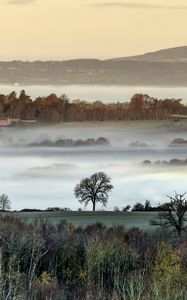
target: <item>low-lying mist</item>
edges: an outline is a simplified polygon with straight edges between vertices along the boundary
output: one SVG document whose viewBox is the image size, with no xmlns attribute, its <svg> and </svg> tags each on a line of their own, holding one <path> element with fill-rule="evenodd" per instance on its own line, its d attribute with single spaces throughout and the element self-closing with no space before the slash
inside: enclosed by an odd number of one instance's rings
<svg viewBox="0 0 187 300">
<path fill-rule="evenodd" d="M 73 190 L 76 184 L 83 178 L 99 171 L 104 171 L 111 177 L 114 188 L 109 200 L 108 209 L 112 209 L 116 206 L 122 207 L 128 204 L 132 205 L 136 202 L 144 202 L 147 198 L 155 205 L 166 200 L 165 196 L 175 191 L 182 192 L 187 191 L 186 177 L 187 169 L 186 165 L 147 165 L 142 162 L 146 160 L 154 161 L 169 161 L 174 158 L 182 160 L 187 159 L 187 147 L 168 147 L 172 140 L 179 137 L 187 139 L 187 131 L 184 127 L 177 124 L 146 123 L 128 122 L 106 123 L 94 123 L 70 124 L 46 127 L 20 128 L 15 127 L 0 129 L 0 162 L 1 166 L 0 185 L 0 192 L 8 194 L 12 202 L 12 209 L 35 208 L 40 208 L 44 209 L 50 206 L 68 207 L 72 209 L 77 209 L 81 206 L 74 197 Z M 89 138 L 96 138 L 103 137 L 109 141 L 109 145 L 74 147 L 29 147 L 28 143 L 39 142 L 46 139 L 53 141 L 61 139 L 85 140 Z"/>
</svg>

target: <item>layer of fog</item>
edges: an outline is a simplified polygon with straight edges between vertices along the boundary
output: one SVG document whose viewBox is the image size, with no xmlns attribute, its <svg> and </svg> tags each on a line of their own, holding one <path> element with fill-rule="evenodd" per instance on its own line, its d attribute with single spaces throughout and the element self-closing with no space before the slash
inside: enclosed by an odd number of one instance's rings
<svg viewBox="0 0 187 300">
<path fill-rule="evenodd" d="M 50 206 L 68 207 L 75 210 L 81 206 L 75 198 L 73 194 L 73 190 L 76 184 L 83 178 L 90 175 L 95 172 L 104 171 L 111 177 L 114 188 L 109 200 L 108 209 L 113 209 L 114 206 L 122 207 L 128 204 L 133 205 L 136 201 L 144 202 L 147 198 L 154 204 L 165 201 L 167 194 L 171 194 L 176 190 L 179 192 L 187 191 L 186 177 L 187 173 L 187 168 L 184 166 L 146 166 L 141 163 L 145 160 L 158 161 L 169 160 L 175 158 L 187 160 L 187 148 L 183 147 L 171 148 L 167 147 L 174 138 L 181 137 L 187 139 L 187 130 L 178 124 L 167 126 L 163 126 L 159 123 L 153 126 L 148 123 L 136 125 L 128 122 L 110 123 L 98 123 L 94 124 L 90 123 L 82 124 L 69 124 L 49 127 L 17 128 L 11 128 L 1 129 L 0 134 L 0 163 L 1 167 L 0 182 L 0 193 L 7 193 L 12 201 L 12 209 L 33 208 L 46 208 Z M 101 136 L 107 138 L 111 146 L 59 148 L 55 147 L 34 148 L 26 147 L 27 143 L 48 139 L 55 140 L 61 138 L 83 139 L 100 137 Z M 130 142 L 140 141 L 147 144 L 147 147 L 129 147 Z"/>
<path fill-rule="evenodd" d="M 75 123 L 66 123 L 55 126 L 35 127 L 20 127 L 0 128 L 0 146 L 19 145 L 24 146 L 30 143 L 43 141 L 49 139 L 47 140 L 55 141 L 59 139 L 71 139 L 75 140 L 80 139 L 85 140 L 89 138 L 97 139 L 101 137 L 107 138 L 112 147 L 113 151 L 116 147 L 118 151 L 128 147 L 129 150 L 129 145 L 137 141 L 146 143 L 149 148 L 167 148 L 173 139 L 178 138 L 182 138 L 187 139 L 187 127 L 183 127 L 183 125 L 179 123 L 174 123 L 158 122 L 154 124 L 148 121 L 143 122 L 99 122 L 91 123 L 93 122 Z M 111 148 L 107 148 L 110 152 Z"/>
<path fill-rule="evenodd" d="M 52 93 L 55 93 L 59 96 L 63 94 L 67 94 L 71 100 L 78 99 L 90 101 L 100 100 L 104 102 L 125 102 L 130 100 L 132 96 L 136 93 L 140 93 L 147 94 L 151 96 L 159 99 L 170 98 L 177 98 L 183 99 L 184 102 L 187 102 L 187 87 L 147 87 L 125 86 L 118 86 L 86 85 L 73 85 L 53 86 L 49 85 L 45 86 L 35 85 L 26 86 L 4 85 L 0 85 L 0 94 L 8 94 L 13 91 L 15 91 L 19 94 L 22 89 L 26 90 L 27 94 L 34 98 L 41 96 L 46 96 Z"/>
</svg>

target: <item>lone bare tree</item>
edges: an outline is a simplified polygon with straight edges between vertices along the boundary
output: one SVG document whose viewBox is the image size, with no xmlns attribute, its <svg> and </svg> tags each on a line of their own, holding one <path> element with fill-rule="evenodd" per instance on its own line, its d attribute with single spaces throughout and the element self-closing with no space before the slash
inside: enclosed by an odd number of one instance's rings
<svg viewBox="0 0 187 300">
<path fill-rule="evenodd" d="M 170 202 L 168 202 L 163 205 L 162 206 L 162 210 L 155 219 L 151 221 L 151 225 L 156 225 L 165 228 L 170 228 L 174 229 L 177 233 L 180 238 L 182 232 L 185 231 L 185 223 L 187 220 L 186 215 L 185 215 L 187 211 L 187 201 L 185 197 L 186 193 L 182 194 L 179 194 L 175 192 L 175 193 L 174 197 L 168 196 L 167 196 L 170 200 Z"/>
<path fill-rule="evenodd" d="M 2 194 L 1 196 L 0 194 L 0 209 L 1 211 L 10 210 L 11 208 L 11 202 L 7 195 L 6 194 Z"/>
<path fill-rule="evenodd" d="M 75 189 L 74 190 L 75 197 L 78 198 L 80 203 L 84 203 L 86 207 L 90 201 L 91 202 L 93 206 L 93 211 L 95 211 L 96 205 L 96 203 L 101 203 L 105 207 L 108 201 L 108 197 L 109 191 L 110 193 L 113 188 L 111 184 L 111 179 L 103 172 L 99 172 L 92 175 L 92 176 L 88 178 L 82 179 L 80 183 L 76 185 Z"/>
</svg>

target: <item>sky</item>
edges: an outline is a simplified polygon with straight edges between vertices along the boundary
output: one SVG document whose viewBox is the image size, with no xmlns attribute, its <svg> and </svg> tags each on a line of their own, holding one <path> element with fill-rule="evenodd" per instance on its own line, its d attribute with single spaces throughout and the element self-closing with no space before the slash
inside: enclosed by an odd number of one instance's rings
<svg viewBox="0 0 187 300">
<path fill-rule="evenodd" d="M 30 60 L 35 60 L 39 59 L 46 60 L 59 60 L 75 58 L 99 58 L 101 59 L 134 55 L 166 48 L 181 46 L 187 45 L 187 0 L 181 0 L 97 0 L 0 0 L 0 37 L 1 41 L 0 54 L 0 60 L 11 60 L 15 59 Z"/>
</svg>

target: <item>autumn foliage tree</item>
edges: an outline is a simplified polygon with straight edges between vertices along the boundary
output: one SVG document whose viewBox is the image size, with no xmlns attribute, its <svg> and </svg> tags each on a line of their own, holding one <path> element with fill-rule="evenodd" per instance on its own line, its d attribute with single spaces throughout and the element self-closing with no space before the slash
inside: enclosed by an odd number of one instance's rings
<svg viewBox="0 0 187 300">
<path fill-rule="evenodd" d="M 0 95 L 0 116 L 14 118 L 22 120 L 36 120 L 40 122 L 59 122 L 94 121 L 100 121 L 133 120 L 165 120 L 174 115 L 187 114 L 187 107 L 181 103 L 181 99 L 158 99 L 142 94 L 135 94 L 130 100 L 130 102 L 119 103 L 104 103 L 100 101 L 96 101 L 92 103 L 86 101 L 76 100 L 71 101 L 65 94 L 60 97 L 53 93 L 46 97 L 39 97 L 35 99 L 31 99 L 23 89 L 18 98 L 15 92 L 13 92 L 8 95 Z"/>
</svg>

